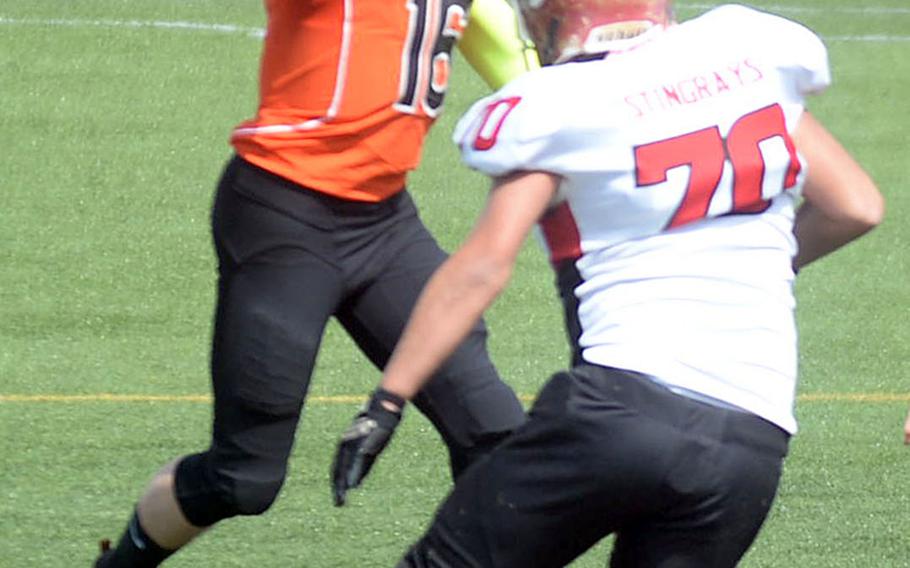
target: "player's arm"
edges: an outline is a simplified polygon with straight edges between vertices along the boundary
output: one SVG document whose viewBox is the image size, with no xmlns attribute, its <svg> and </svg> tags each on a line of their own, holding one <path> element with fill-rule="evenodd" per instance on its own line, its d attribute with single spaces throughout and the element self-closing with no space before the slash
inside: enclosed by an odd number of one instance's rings
<svg viewBox="0 0 910 568">
<path fill-rule="evenodd" d="M 547 173 L 533 172 L 516 174 L 502 179 L 495 184 L 485 209 L 466 241 L 435 273 L 423 290 L 400 340 L 384 371 L 380 386 L 364 413 L 358 415 L 338 446 L 333 467 L 333 491 L 336 505 L 344 505 L 346 490 L 358 486 L 390 439 L 405 401 L 413 397 L 441 364 L 454 352 L 487 308 L 505 287 L 511 275 L 516 258 L 528 234 L 553 198 L 559 182 L 557 177 Z"/>
<path fill-rule="evenodd" d="M 485 209 L 465 243 L 432 277 L 419 300 L 400 342 L 386 368 L 381 383 L 381 387 L 409 399 L 415 395 L 434 371 L 450 356 L 508 282 L 517 256 L 525 239 L 552 199 L 560 179 L 549 173 L 533 172 L 517 174 L 504 178 L 495 184 Z"/>
<path fill-rule="evenodd" d="M 529 41 L 521 37 L 515 12 L 507 0 L 474 0 L 470 12 L 469 24 L 457 46 L 465 59 L 492 89 L 497 90 L 520 74 L 539 67 L 537 52 Z"/>
<path fill-rule="evenodd" d="M 874 228 L 881 222 L 884 212 L 883 198 L 873 180 L 840 143 L 807 111 L 802 116 L 793 136 L 797 149 L 807 162 L 807 177 L 803 190 L 804 201 L 797 213 L 794 229 L 799 249 L 794 261 L 794 268 L 798 269 L 843 246 Z"/>
</svg>

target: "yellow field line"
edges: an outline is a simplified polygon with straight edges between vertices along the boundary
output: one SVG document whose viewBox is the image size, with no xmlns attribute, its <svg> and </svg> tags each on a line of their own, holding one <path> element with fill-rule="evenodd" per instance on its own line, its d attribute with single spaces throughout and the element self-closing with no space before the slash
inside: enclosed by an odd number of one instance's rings
<svg viewBox="0 0 910 568">
<path fill-rule="evenodd" d="M 97 393 L 93 394 L 67 395 L 62 394 L 56 395 L 45 394 L 31 395 L 18 395 L 14 394 L 0 395 L 0 402 L 60 402 L 64 403 L 83 402 L 211 402 L 212 396 L 203 394 L 187 395 L 154 395 Z M 308 402 L 325 403 L 359 403 L 366 400 L 365 396 L 344 395 L 332 396 L 314 396 L 308 397 Z"/>
<path fill-rule="evenodd" d="M 810 402 L 817 401 L 829 402 L 831 401 L 838 402 L 842 401 L 849 402 L 910 402 L 910 393 L 806 393 L 797 397 L 798 401 L 806 401 Z"/>
<path fill-rule="evenodd" d="M 48 402 L 67 403 L 90 402 L 185 402 L 206 403 L 211 402 L 211 396 L 204 394 L 170 395 L 118 394 L 106 393 L 94 394 L 0 394 L 0 403 L 33 403 Z M 910 393 L 807 393 L 798 396 L 798 400 L 804 402 L 910 402 Z M 324 396 L 314 395 L 308 397 L 308 403 L 325 404 L 355 404 L 364 402 L 367 397 L 355 395 L 336 395 Z M 528 402 L 534 398 L 530 395 L 520 395 L 521 400 Z"/>
</svg>

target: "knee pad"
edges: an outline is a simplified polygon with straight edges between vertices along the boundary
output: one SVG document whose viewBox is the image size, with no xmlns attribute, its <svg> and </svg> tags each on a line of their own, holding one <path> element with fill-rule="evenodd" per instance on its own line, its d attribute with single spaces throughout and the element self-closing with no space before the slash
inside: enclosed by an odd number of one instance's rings
<svg viewBox="0 0 910 568">
<path fill-rule="evenodd" d="M 283 467 L 272 471 L 263 472 L 261 467 L 242 469 L 243 475 L 232 475 L 232 470 L 243 468 L 243 464 L 232 464 L 230 469 L 219 465 L 210 451 L 185 457 L 178 463 L 175 474 L 175 489 L 177 501 L 186 519 L 192 524 L 199 527 L 207 527 L 227 518 L 239 515 L 258 515 L 268 510 L 275 500 L 283 484 L 286 471 Z"/>
</svg>

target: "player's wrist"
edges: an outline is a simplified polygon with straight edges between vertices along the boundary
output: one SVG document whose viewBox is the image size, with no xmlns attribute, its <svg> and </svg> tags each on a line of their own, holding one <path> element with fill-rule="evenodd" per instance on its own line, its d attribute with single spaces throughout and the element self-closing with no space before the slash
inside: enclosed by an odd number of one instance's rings
<svg viewBox="0 0 910 568">
<path fill-rule="evenodd" d="M 397 394 L 380 387 L 378 387 L 372 394 L 367 407 L 367 414 L 376 420 L 383 426 L 389 428 L 394 428 L 400 420 L 403 411 L 407 403 L 407 399 Z"/>
</svg>

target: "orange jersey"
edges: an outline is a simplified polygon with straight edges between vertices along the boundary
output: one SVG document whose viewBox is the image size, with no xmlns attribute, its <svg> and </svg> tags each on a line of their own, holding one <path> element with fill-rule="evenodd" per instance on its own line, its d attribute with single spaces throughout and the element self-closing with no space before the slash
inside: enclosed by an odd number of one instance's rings
<svg viewBox="0 0 910 568">
<path fill-rule="evenodd" d="M 256 117 L 239 125 L 231 136 L 236 152 L 249 162 L 306 187 L 351 200 L 378 201 L 403 189 L 406 174 L 418 165 L 425 136 L 441 108 L 449 76 L 451 50 L 466 25 L 469 0 L 265 0 L 268 21 L 260 72 L 260 104 Z"/>
</svg>

